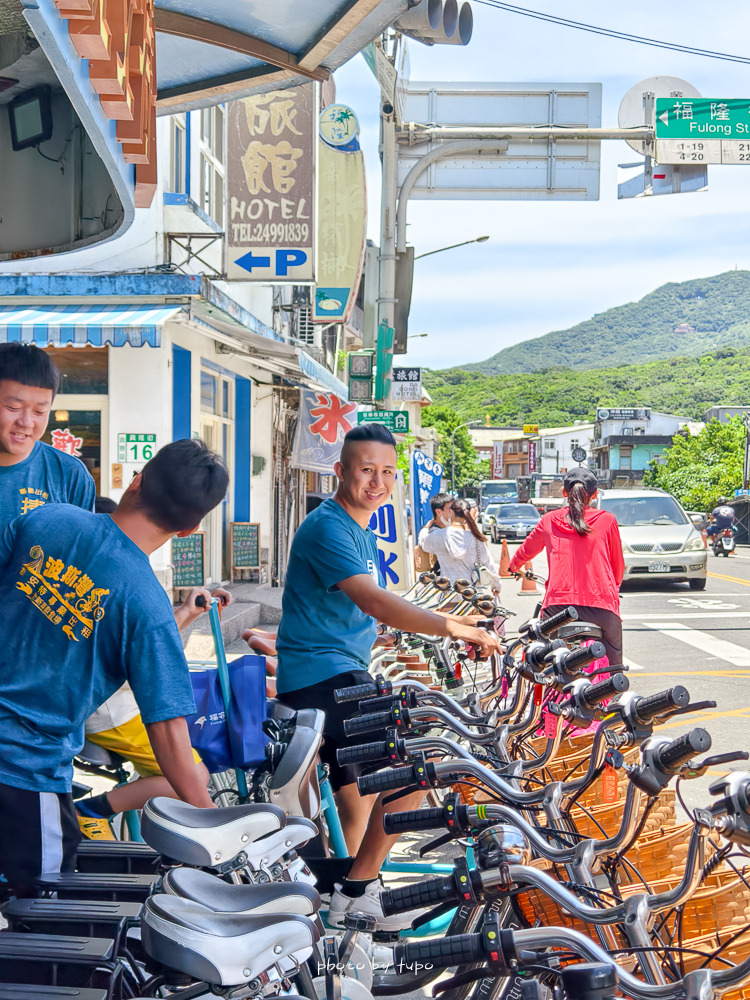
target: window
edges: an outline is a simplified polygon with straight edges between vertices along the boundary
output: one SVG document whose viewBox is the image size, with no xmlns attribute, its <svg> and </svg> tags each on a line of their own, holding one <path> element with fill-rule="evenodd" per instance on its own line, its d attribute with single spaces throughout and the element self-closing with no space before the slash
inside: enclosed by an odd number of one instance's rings
<svg viewBox="0 0 750 1000">
<path fill-rule="evenodd" d="M 186 135 L 185 116 L 171 116 L 170 121 L 171 134 L 170 139 L 170 166 L 166 184 L 167 190 L 173 193 L 186 193 L 187 185 L 187 158 L 189 154 L 186 143 Z"/>
<path fill-rule="evenodd" d="M 522 443 L 522 453 L 528 453 L 528 448 L 529 442 L 525 439 Z"/>
<path fill-rule="evenodd" d="M 200 375 L 200 403 L 202 412 L 226 419 L 232 419 L 232 380 L 202 369 Z"/>
<path fill-rule="evenodd" d="M 556 439 L 548 438 L 544 440 L 543 446 L 545 450 L 550 451 L 554 451 L 556 448 Z"/>
<path fill-rule="evenodd" d="M 225 117 L 223 106 L 216 106 L 201 110 L 200 172 L 201 198 L 201 206 L 206 213 L 223 227 L 224 223 L 224 139 Z"/>
<path fill-rule="evenodd" d="M 619 467 L 624 470 L 631 470 L 631 462 L 632 448 L 628 446 L 620 446 L 620 460 Z"/>
<path fill-rule="evenodd" d="M 626 436 L 632 436 L 634 432 L 633 428 L 624 427 L 622 430 L 623 435 Z"/>
</svg>

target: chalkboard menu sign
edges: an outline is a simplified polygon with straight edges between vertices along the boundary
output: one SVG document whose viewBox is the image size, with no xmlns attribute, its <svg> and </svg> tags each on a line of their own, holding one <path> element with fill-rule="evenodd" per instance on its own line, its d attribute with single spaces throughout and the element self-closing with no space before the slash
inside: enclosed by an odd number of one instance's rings
<svg viewBox="0 0 750 1000">
<path fill-rule="evenodd" d="M 184 537 L 175 536 L 172 540 L 172 546 L 173 588 L 185 588 L 202 587 L 204 583 L 204 532 L 197 532 Z"/>
<path fill-rule="evenodd" d="M 235 570 L 244 569 L 260 569 L 260 523 L 240 522 L 231 522 L 231 531 L 232 574 Z"/>
</svg>

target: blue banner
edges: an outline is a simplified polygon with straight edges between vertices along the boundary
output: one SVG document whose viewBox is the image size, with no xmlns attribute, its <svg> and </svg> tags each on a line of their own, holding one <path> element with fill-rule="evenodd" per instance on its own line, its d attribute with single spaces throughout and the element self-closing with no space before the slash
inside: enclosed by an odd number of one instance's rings
<svg viewBox="0 0 750 1000">
<path fill-rule="evenodd" d="M 439 492 L 443 473 L 443 467 L 429 456 L 418 450 L 413 453 L 412 462 L 412 473 L 414 504 L 415 508 L 413 512 L 413 531 L 415 539 L 419 536 L 419 533 L 426 523 L 432 519 L 432 514 L 429 499 Z"/>
</svg>

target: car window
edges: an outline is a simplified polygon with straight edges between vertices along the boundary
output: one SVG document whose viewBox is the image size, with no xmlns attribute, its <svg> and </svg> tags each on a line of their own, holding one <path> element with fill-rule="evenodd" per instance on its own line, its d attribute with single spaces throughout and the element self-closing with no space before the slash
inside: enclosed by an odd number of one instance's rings
<svg viewBox="0 0 750 1000">
<path fill-rule="evenodd" d="M 614 514 L 619 526 L 630 526 L 656 524 L 684 524 L 689 522 L 687 518 L 675 500 L 669 496 L 664 496 L 621 498 L 609 498 L 601 496 L 601 508 Z"/>
<path fill-rule="evenodd" d="M 493 511 L 496 517 L 509 518 L 517 518 L 521 517 L 526 518 L 539 519 L 539 515 L 536 509 L 530 504 L 503 504 L 497 511 Z"/>
</svg>

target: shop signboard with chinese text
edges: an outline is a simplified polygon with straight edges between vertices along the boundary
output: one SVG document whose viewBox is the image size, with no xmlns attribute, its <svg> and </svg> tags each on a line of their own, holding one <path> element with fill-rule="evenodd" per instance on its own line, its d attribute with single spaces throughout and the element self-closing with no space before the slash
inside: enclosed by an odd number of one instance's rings
<svg viewBox="0 0 750 1000">
<path fill-rule="evenodd" d="M 260 524 L 248 522 L 231 522 L 231 539 L 230 543 L 232 568 L 231 579 L 234 580 L 236 571 L 241 570 L 260 570 Z"/>
<path fill-rule="evenodd" d="M 537 442 L 532 440 L 528 444 L 528 460 L 529 472 L 530 474 L 537 471 Z"/>
<path fill-rule="evenodd" d="M 333 393 L 318 392 L 313 390 L 301 390 L 298 420 L 290 463 L 292 467 L 329 475 L 333 473 L 334 464 L 338 461 L 345 434 L 357 424 L 357 404 L 343 401 Z"/>
<path fill-rule="evenodd" d="M 405 518 L 406 507 L 402 474 L 398 472 L 391 497 L 372 515 L 369 526 L 375 535 L 377 543 L 380 573 L 385 582 L 386 589 L 399 591 L 408 589 L 413 584 L 410 561 L 407 557 L 407 536 Z"/>
<path fill-rule="evenodd" d="M 651 415 L 651 409 L 647 407 L 642 408 L 598 408 L 596 412 L 596 421 L 615 420 L 649 420 Z"/>
<path fill-rule="evenodd" d="M 201 587 L 204 585 L 204 550 L 205 532 L 197 532 L 183 537 L 174 536 L 172 540 L 172 585 L 174 589 Z"/>
<path fill-rule="evenodd" d="M 492 478 L 497 479 L 503 478 L 503 441 L 497 441 L 493 443 L 492 468 Z"/>
<path fill-rule="evenodd" d="M 737 164 L 750 163 L 750 99 L 680 98 L 656 98 L 656 159 L 660 164 Z"/>
<path fill-rule="evenodd" d="M 358 424 L 370 423 L 377 423 L 382 424 L 393 433 L 407 433 L 409 430 L 409 413 L 405 410 L 373 410 L 371 411 L 360 411 L 357 416 L 357 420 Z"/>
<path fill-rule="evenodd" d="M 228 104 L 226 239 L 226 270 L 228 280 L 274 282 L 311 282 L 315 279 L 314 258 L 315 235 L 314 190 L 318 89 L 315 83 L 286 90 L 259 94 Z"/>
<path fill-rule="evenodd" d="M 392 372 L 392 379 L 391 396 L 394 401 L 407 402 L 421 402 L 422 394 L 421 368 L 393 367 Z"/>
<path fill-rule="evenodd" d="M 436 495 L 440 490 L 443 473 L 442 465 L 429 456 L 419 450 L 415 450 L 412 457 L 411 483 L 413 498 L 413 534 L 416 539 L 424 526 L 433 518 L 430 503 L 430 498 Z"/>
</svg>

